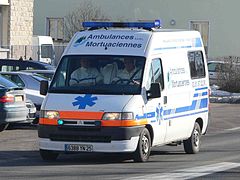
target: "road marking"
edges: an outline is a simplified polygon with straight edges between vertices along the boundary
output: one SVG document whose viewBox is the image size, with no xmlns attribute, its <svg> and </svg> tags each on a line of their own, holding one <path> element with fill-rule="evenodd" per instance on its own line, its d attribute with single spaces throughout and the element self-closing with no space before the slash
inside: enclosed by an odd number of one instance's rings
<svg viewBox="0 0 240 180">
<path fill-rule="evenodd" d="M 211 174 L 224 171 L 235 168 L 240 167 L 240 163 L 233 163 L 227 162 L 224 162 L 220 163 L 208 165 L 196 167 L 184 169 L 174 171 L 171 173 L 160 173 L 142 176 L 135 177 L 131 178 L 127 178 L 124 180 L 157 180 L 162 179 L 173 180 L 186 179 L 190 179 L 208 175 Z"/>
<path fill-rule="evenodd" d="M 234 127 L 236 128 L 226 129 L 228 131 L 232 131 L 239 130 L 240 128 L 240 127 Z"/>
</svg>

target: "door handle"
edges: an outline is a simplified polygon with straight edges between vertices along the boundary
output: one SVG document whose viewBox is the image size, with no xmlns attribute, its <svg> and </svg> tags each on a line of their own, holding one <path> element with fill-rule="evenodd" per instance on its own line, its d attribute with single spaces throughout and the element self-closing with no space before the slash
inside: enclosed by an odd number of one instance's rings
<svg viewBox="0 0 240 180">
<path fill-rule="evenodd" d="M 167 104 L 167 96 L 164 96 L 164 102 L 162 103 Z"/>
</svg>

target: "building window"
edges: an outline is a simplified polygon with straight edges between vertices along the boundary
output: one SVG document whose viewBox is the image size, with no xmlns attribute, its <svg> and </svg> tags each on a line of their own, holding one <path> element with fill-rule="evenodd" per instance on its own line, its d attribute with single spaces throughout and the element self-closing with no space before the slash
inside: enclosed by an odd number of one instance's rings
<svg viewBox="0 0 240 180">
<path fill-rule="evenodd" d="M 62 18 L 47 18 L 47 35 L 52 37 L 54 41 L 63 40 L 64 38 L 64 19 Z"/>
<path fill-rule="evenodd" d="M 190 29 L 194 30 L 199 31 L 202 37 L 205 50 L 206 56 L 208 53 L 208 49 L 209 33 L 209 22 L 207 21 L 190 21 Z"/>
</svg>

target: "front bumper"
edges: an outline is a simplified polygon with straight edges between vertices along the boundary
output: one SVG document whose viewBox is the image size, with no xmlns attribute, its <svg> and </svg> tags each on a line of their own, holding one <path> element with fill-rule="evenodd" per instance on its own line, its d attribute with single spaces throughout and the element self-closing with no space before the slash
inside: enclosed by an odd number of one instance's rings
<svg viewBox="0 0 240 180">
<path fill-rule="evenodd" d="M 40 149 L 59 151 L 65 151 L 65 144 L 72 144 L 93 145 L 93 152 L 133 152 L 136 150 L 140 134 L 144 126 L 124 127 L 99 127 L 95 128 L 91 127 L 68 127 L 45 125 L 39 125 L 38 134 L 40 139 L 39 144 Z"/>
<path fill-rule="evenodd" d="M 138 144 L 139 136 L 135 137 L 133 137 L 129 140 L 113 141 L 112 141 L 109 143 L 99 143 L 87 142 L 89 143 L 83 142 L 74 142 L 68 141 L 70 142 L 54 141 L 49 140 L 51 139 L 41 138 L 39 140 L 39 147 L 40 149 L 57 151 L 64 152 L 65 150 L 65 145 L 68 144 L 88 145 L 92 145 L 93 147 L 93 152 L 105 152 L 109 153 L 124 152 L 134 152 L 136 149 Z"/>
<path fill-rule="evenodd" d="M 17 112 L 16 110 L 4 110 L 0 112 L 0 124 L 4 123 L 8 123 L 17 122 L 25 121 L 27 116 L 28 112 L 27 108 L 23 107 L 25 108 L 17 108 Z"/>
</svg>

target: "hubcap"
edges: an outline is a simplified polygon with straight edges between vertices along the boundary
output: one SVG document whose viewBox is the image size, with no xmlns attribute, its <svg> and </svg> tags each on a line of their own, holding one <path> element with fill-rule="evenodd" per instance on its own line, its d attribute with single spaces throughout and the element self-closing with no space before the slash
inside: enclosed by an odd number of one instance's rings
<svg viewBox="0 0 240 180">
<path fill-rule="evenodd" d="M 193 142 L 196 147 L 198 147 L 200 142 L 200 135 L 197 129 L 194 130 L 193 138 Z"/>
<path fill-rule="evenodd" d="M 142 150 L 144 154 L 147 154 L 149 150 L 149 142 L 148 138 L 144 135 L 142 138 Z"/>
</svg>

